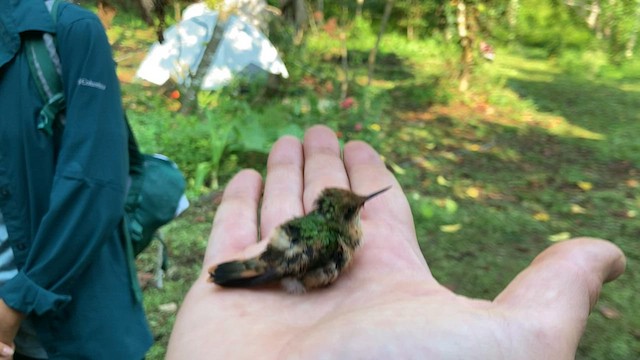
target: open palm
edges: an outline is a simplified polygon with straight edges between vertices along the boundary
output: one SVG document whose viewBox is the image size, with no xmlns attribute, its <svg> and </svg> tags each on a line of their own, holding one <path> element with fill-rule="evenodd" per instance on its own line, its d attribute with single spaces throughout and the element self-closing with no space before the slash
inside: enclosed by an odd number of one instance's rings
<svg viewBox="0 0 640 360">
<path fill-rule="evenodd" d="M 493 359 L 573 359 L 590 310 L 596 301 L 603 282 L 614 279 L 624 271 L 624 256 L 616 246 L 603 240 L 575 239 L 551 247 L 542 253 L 493 301 L 470 299 L 451 292 L 434 279 L 418 246 L 409 205 L 398 183 L 372 148 L 361 142 L 348 143 L 341 158 L 338 142 L 332 130 L 317 125 L 307 131 L 303 144 L 291 137 L 280 138 L 270 153 L 263 196 L 260 175 L 250 170 L 241 171 L 229 182 L 214 222 L 200 277 L 192 287 L 181 307 L 169 344 L 167 359 L 257 358 L 261 359 L 310 358 L 342 359 L 346 358 Z M 258 241 L 258 233 L 268 235 L 278 224 L 311 211 L 314 198 L 326 187 L 348 188 L 359 194 L 370 193 L 392 184 L 392 189 L 367 203 L 362 213 L 363 245 L 356 253 L 354 263 L 332 286 L 300 295 L 291 295 L 279 289 L 224 289 L 207 282 L 209 266 L 228 260 L 256 255 L 266 244 Z M 260 220 L 256 214 L 262 196 Z"/>
</svg>

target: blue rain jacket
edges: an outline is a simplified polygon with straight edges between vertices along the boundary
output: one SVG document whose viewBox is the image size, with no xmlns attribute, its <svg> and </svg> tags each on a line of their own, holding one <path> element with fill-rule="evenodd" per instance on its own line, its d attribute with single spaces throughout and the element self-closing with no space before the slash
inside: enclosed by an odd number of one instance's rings
<svg viewBox="0 0 640 360">
<path fill-rule="evenodd" d="M 102 25 L 94 14 L 65 2 L 58 7 L 58 20 L 56 26 L 42 0 L 0 0 L 0 210 L 4 217 L 19 274 L 0 287 L 0 296 L 8 305 L 32 318 L 40 340 L 52 359 L 142 359 L 152 342 L 142 305 L 135 298 L 119 224 L 122 219 L 128 168 L 127 141 L 118 81 L 110 47 Z M 29 69 L 28 59 L 22 50 L 22 37 L 33 31 L 55 33 L 62 65 L 62 75 L 67 105 L 65 126 L 50 136 L 37 129 L 37 119 L 43 103 Z"/>
</svg>

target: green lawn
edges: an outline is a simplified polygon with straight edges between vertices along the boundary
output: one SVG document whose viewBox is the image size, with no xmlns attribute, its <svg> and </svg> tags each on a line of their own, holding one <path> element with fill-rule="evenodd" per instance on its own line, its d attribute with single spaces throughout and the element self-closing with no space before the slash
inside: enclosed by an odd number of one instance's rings
<svg viewBox="0 0 640 360">
<path fill-rule="evenodd" d="M 207 126 L 227 121 L 254 127 L 242 133 L 242 126 L 218 149 L 223 155 L 216 167 L 222 185 L 241 167 L 252 166 L 264 172 L 265 149 L 281 133 L 298 133 L 312 123 L 326 123 L 340 132 L 343 142 L 354 138 L 367 140 L 381 152 L 401 183 L 411 203 L 421 247 L 437 280 L 464 295 L 491 299 L 545 247 L 572 236 L 593 236 L 609 239 L 622 247 L 628 258 L 627 272 L 619 280 L 604 287 L 597 310 L 592 313 L 577 359 L 638 359 L 640 355 L 640 276 L 638 239 L 640 235 L 640 114 L 640 82 L 619 72 L 600 73 L 567 67 L 566 60 L 541 58 L 525 50 L 498 50 L 496 62 L 478 64 L 476 80 L 469 94 L 458 94 L 453 87 L 451 49 L 425 42 L 404 43 L 392 36 L 383 41 L 376 80 L 368 91 L 362 87 L 366 64 L 356 48 L 351 59 L 351 90 L 359 104 L 351 110 L 321 110 L 321 99 L 337 99 L 340 72 L 334 55 L 335 44 L 313 39 L 309 42 L 308 65 L 291 65 L 292 78 L 283 93 L 252 108 L 251 100 L 227 92 L 211 101 L 209 120 L 174 117 L 176 102 L 164 96 L 160 90 L 126 82 L 123 87 L 126 106 L 144 149 L 163 152 L 178 160 L 189 176 L 193 205 L 187 213 L 164 229 L 173 262 L 162 289 L 146 288 L 145 303 L 157 342 L 147 358 L 162 359 L 176 311 L 163 305 L 180 302 L 197 274 L 220 192 L 198 189 L 198 165 L 210 158 L 215 137 Z M 131 34 L 116 29 L 109 34 L 116 39 L 116 57 L 143 49 L 144 42 L 130 42 Z M 129 78 L 138 55 L 121 61 L 121 77 Z M 140 258 L 141 271 L 152 271 L 154 248 Z M 261 143 L 261 148 L 247 148 L 249 137 Z M 263 131 L 270 125 L 283 131 Z"/>
</svg>

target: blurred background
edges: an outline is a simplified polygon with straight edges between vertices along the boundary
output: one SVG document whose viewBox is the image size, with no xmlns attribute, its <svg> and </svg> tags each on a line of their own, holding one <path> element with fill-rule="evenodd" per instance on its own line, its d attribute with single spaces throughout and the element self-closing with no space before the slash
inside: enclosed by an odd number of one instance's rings
<svg viewBox="0 0 640 360">
<path fill-rule="evenodd" d="M 162 359 L 178 306 L 198 273 L 211 224 L 225 184 L 240 168 L 252 167 L 264 173 L 268 151 L 275 140 L 285 134 L 300 136 L 311 124 L 326 124 L 336 131 L 342 143 L 355 139 L 367 141 L 383 155 L 385 162 L 401 183 L 411 203 L 420 244 L 437 280 L 462 295 L 491 299 L 540 251 L 555 242 L 578 236 L 602 237 L 617 243 L 628 256 L 628 271 L 616 282 L 606 285 L 589 322 L 577 354 L 577 359 L 640 359 L 640 243 L 640 60 L 637 39 L 640 28 L 640 0 L 463 0 L 441 1 L 397 0 L 330 0 L 209 1 L 204 5 L 175 0 L 94 0 L 80 2 L 100 15 L 112 43 L 128 115 L 144 152 L 161 152 L 176 161 L 187 177 L 191 209 L 163 229 L 171 262 L 161 287 L 153 278 L 157 249 L 148 249 L 138 260 L 148 314 L 157 341 L 147 359 Z"/>
</svg>

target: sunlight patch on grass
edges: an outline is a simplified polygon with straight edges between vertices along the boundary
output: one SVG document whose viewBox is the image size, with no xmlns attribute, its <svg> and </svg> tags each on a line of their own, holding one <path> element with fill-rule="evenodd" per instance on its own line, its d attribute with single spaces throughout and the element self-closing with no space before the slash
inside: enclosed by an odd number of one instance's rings
<svg viewBox="0 0 640 360">
<path fill-rule="evenodd" d="M 557 116 L 542 116 L 539 120 L 535 121 L 535 126 L 546 130 L 550 134 L 562 137 L 571 138 L 578 138 L 592 140 L 605 140 L 606 136 L 600 133 L 594 132 L 579 126 L 569 123 L 565 118 Z"/>
<path fill-rule="evenodd" d="M 371 84 L 372 86 L 382 90 L 386 90 L 391 89 L 395 87 L 397 82 L 383 79 L 377 79 L 373 78 Z M 366 75 L 360 75 L 362 76 L 357 76 L 355 77 L 355 81 L 358 85 L 362 86 L 366 86 L 368 79 Z"/>
<path fill-rule="evenodd" d="M 640 82 L 636 82 L 638 83 L 630 83 L 620 84 L 619 87 L 620 90 L 630 92 L 640 92 Z"/>
</svg>

